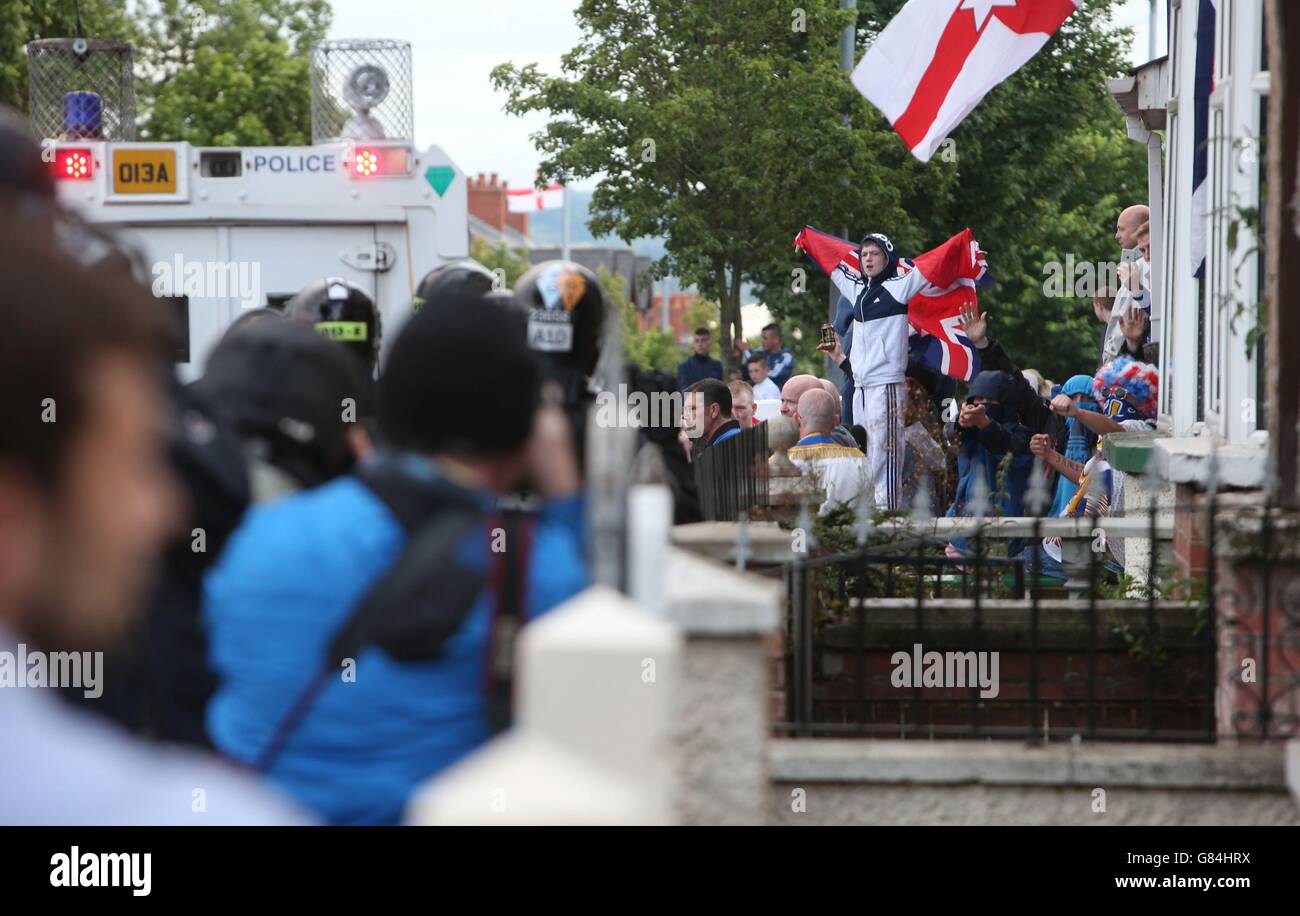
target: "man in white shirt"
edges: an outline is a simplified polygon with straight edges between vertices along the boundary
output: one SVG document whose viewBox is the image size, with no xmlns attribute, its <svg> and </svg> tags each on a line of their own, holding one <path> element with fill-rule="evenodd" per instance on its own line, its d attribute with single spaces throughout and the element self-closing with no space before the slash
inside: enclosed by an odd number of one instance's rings
<svg viewBox="0 0 1300 916">
<path fill-rule="evenodd" d="M 841 445 L 830 436 L 838 414 L 837 399 L 819 386 L 805 392 L 799 399 L 798 410 L 800 440 L 787 450 L 788 457 L 814 484 L 825 490 L 825 496 L 818 513 L 825 514 L 840 505 L 852 507 L 872 485 L 871 469 L 863 452 L 857 448 Z"/>
</svg>

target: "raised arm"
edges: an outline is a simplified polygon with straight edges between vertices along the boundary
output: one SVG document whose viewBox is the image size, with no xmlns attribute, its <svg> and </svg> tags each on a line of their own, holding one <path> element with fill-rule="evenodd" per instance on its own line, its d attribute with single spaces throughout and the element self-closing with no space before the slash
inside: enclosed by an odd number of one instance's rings
<svg viewBox="0 0 1300 916">
<path fill-rule="evenodd" d="M 1090 430 L 1100 435 L 1124 431 L 1124 427 L 1115 421 L 1095 411 L 1079 409 L 1070 396 L 1062 394 L 1055 397 L 1050 404 L 1053 412 L 1066 417 L 1077 417 L 1082 424 Z"/>
<path fill-rule="evenodd" d="M 968 227 L 935 248 L 913 259 L 909 273 L 892 281 L 891 292 L 899 302 L 905 302 L 930 287 L 937 291 L 944 290 L 961 280 L 978 281 L 987 273 L 986 259 Z"/>
<path fill-rule="evenodd" d="M 1077 484 L 1083 471 L 1084 464 L 1061 455 L 1053 446 L 1051 437 L 1045 434 L 1035 434 L 1030 441 L 1030 451 L 1041 458 L 1048 467 L 1058 472 L 1072 482 Z"/>
<path fill-rule="evenodd" d="M 963 331 L 978 351 L 982 369 L 1006 372 L 1014 376 L 1012 404 L 1028 428 L 1038 432 L 1046 430 L 1052 422 L 1052 414 L 1037 390 L 1027 381 L 999 343 L 987 336 L 988 316 L 980 311 L 978 302 L 968 302 L 961 307 L 960 316 Z"/>
<path fill-rule="evenodd" d="M 794 247 L 807 255 L 831 280 L 838 290 L 852 302 L 856 297 L 862 285 L 862 281 L 856 248 L 852 243 L 820 231 L 810 226 L 805 226 L 794 239 Z"/>
</svg>

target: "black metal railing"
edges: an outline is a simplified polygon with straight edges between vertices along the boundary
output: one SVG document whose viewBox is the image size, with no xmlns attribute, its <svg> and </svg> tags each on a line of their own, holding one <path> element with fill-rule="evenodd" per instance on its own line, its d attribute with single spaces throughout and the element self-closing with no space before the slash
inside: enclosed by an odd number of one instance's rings
<svg viewBox="0 0 1300 916">
<path fill-rule="evenodd" d="M 702 517 L 707 520 L 735 521 L 740 514 L 768 502 L 768 486 L 767 461 L 768 455 L 767 424 L 759 424 L 741 430 L 739 434 L 698 453 L 693 461 Z"/>
<path fill-rule="evenodd" d="M 944 540 L 924 536 L 828 556 L 802 557 L 780 568 L 787 596 L 783 675 L 787 711 L 774 730 L 791 736 L 868 736 L 906 738 L 1013 738 L 1036 742 L 1066 739 L 1210 742 L 1227 733 L 1246 739 L 1276 739 L 1300 734 L 1296 711 L 1300 693 L 1300 580 L 1292 580 L 1292 595 L 1274 594 L 1280 539 L 1271 508 L 1253 509 L 1233 525 L 1232 583 L 1217 581 L 1215 558 L 1224 543 L 1218 498 L 1212 493 L 1192 510 L 1204 533 L 1205 573 L 1201 579 L 1179 579 L 1160 566 L 1156 512 L 1143 521 L 1151 547 L 1145 583 L 1120 580 L 1097 549 L 1088 549 L 1084 570 L 1074 564 L 1071 587 L 1042 575 L 1042 555 L 996 557 L 989 549 L 996 540 L 977 531 L 965 556 L 946 556 Z M 1235 675 L 1231 644 L 1252 661 L 1253 683 L 1222 693 L 1216 710 L 1216 684 Z M 1027 543 L 1040 544 L 1044 519 L 1034 519 Z M 1102 544 L 1109 518 L 1091 521 Z M 996 671 L 996 692 L 978 677 Z M 1296 530 L 1289 531 L 1293 559 Z M 1231 613 L 1220 613 L 1226 595 Z"/>
</svg>

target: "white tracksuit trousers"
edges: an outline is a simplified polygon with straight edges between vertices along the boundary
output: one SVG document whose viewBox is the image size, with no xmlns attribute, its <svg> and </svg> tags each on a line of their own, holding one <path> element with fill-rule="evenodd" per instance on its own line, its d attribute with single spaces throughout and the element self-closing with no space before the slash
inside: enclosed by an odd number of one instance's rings
<svg viewBox="0 0 1300 916">
<path fill-rule="evenodd" d="M 902 497 L 902 472 L 904 456 L 904 421 L 905 383 L 899 382 L 854 388 L 853 401 L 853 416 L 855 424 L 865 427 L 867 439 L 866 455 L 874 488 L 874 502 L 878 508 L 899 509 Z"/>
</svg>

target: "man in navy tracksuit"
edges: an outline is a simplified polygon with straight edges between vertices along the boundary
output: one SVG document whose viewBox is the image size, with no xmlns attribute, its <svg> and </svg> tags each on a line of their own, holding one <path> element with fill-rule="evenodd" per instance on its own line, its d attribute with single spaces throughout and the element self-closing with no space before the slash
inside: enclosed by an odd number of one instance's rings
<svg viewBox="0 0 1300 916">
<path fill-rule="evenodd" d="M 795 246 L 809 255 L 828 275 L 840 293 L 852 303 L 852 323 L 843 348 L 848 353 L 854 384 L 852 411 L 853 423 L 866 429 L 868 458 L 877 507 L 898 509 L 902 490 L 902 470 L 904 450 L 904 379 L 908 366 L 910 325 L 908 318 L 908 303 L 921 292 L 940 291 L 959 281 L 972 283 L 983 276 L 986 266 L 968 229 L 908 264 L 901 274 L 899 255 L 892 241 L 883 233 L 872 233 L 863 238 L 854 257 L 845 257 L 841 242 L 808 226 L 796 237 Z"/>
<path fill-rule="evenodd" d="M 676 372 L 679 391 L 684 391 L 696 382 L 707 378 L 723 380 L 723 364 L 718 360 L 710 357 L 711 334 L 707 327 L 702 326 L 695 329 L 693 340 L 693 354 L 678 365 Z"/>
</svg>

